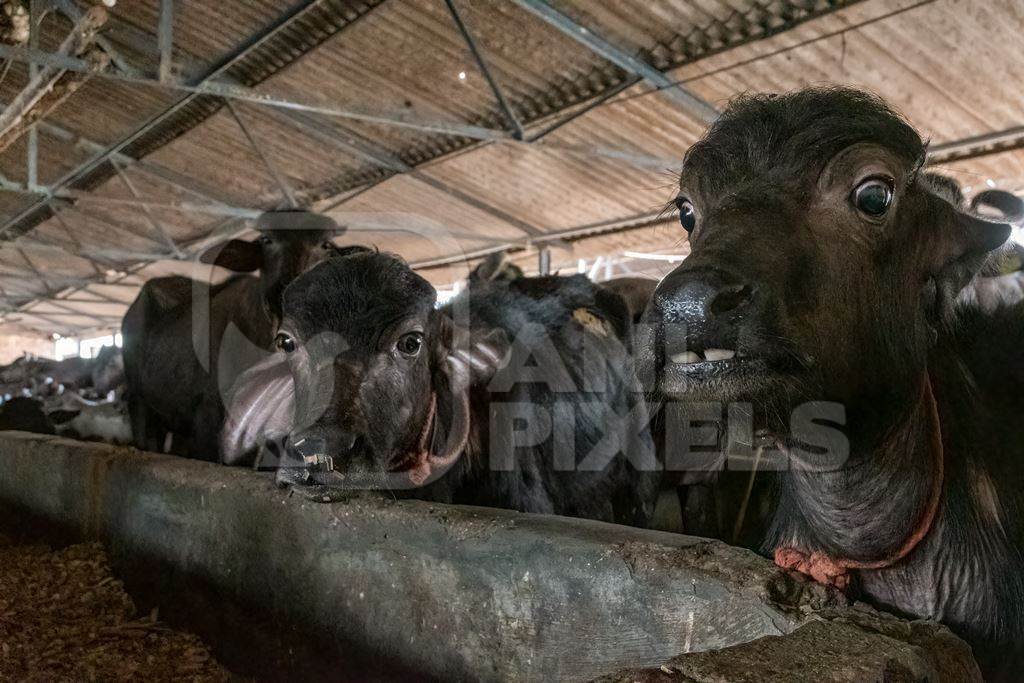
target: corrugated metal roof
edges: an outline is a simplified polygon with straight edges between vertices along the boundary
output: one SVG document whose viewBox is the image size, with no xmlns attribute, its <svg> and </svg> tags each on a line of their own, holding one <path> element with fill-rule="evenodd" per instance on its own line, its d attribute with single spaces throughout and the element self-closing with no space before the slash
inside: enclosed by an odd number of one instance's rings
<svg viewBox="0 0 1024 683">
<path fill-rule="evenodd" d="M 703 127 L 668 98 L 642 83 L 623 89 L 633 77 L 513 3 L 455 0 L 501 88 L 531 136 L 603 96 L 621 92 L 530 145 L 510 140 L 488 143 L 452 135 L 236 103 L 236 109 L 268 159 L 304 201 L 330 208 L 353 229 L 341 241 L 364 241 L 424 264 L 537 239 L 537 235 L 568 234 L 570 246 L 552 251 L 555 268 L 573 269 L 602 255 L 617 260 L 616 272 L 669 270 L 666 262 L 623 259 L 624 251 L 682 253 L 686 246 L 671 221 L 645 227 L 673 196 L 675 167 Z M 556 0 L 558 9 L 627 52 L 644 59 L 719 108 L 740 92 L 785 91 L 814 84 L 841 83 L 871 89 L 887 99 L 937 144 L 1024 125 L 1019 84 L 1024 81 L 1024 6 L 1014 0 L 695 0 L 624 1 Z M 209 71 L 286 16 L 295 17 L 227 73 L 231 79 L 279 98 L 500 129 L 508 124 L 442 2 L 431 0 L 275 0 L 177 1 L 175 17 L 175 62 L 187 79 Z M 150 223 L 155 219 L 181 245 L 197 244 L 224 219 L 197 213 L 104 206 L 83 202 L 53 218 L 36 212 L 15 226 L 33 232 L 16 242 L 50 282 L 41 283 L 10 242 L 0 248 L 0 295 L 15 306 L 89 279 L 140 281 L 153 274 L 189 270 L 186 264 L 155 260 L 168 250 Z M 224 201 L 236 207 L 259 209 L 282 203 L 280 188 L 219 98 L 201 96 L 124 148 L 128 157 L 143 158 L 152 171 L 129 165 L 126 172 L 141 197 L 156 203 Z M 39 180 L 47 185 L 79 168 L 102 148 L 119 142 L 184 95 L 179 92 L 94 76 L 46 119 L 58 132 L 40 128 Z M 113 11 L 104 35 L 140 70 L 155 71 L 158 0 L 121 1 Z M 966 186 L 1024 187 L 1024 151 L 1008 151 L 939 165 Z M 43 329 L 110 327 L 109 321 L 72 318 L 66 308 L 116 315 L 117 303 L 30 304 L 44 319 L 23 311 L 11 317 Z M 133 198 L 110 164 L 100 164 L 71 184 L 101 197 Z M 22 138 L 0 154 L 0 170 L 10 181 L 25 182 L 26 144 Z M 14 64 L 0 84 L 0 99 L 9 103 L 28 80 L 25 65 Z M 37 198 L 0 191 L 0 212 L 9 219 L 26 210 Z M 44 21 L 41 45 L 53 50 L 70 24 L 64 18 Z M 134 288 L 109 284 L 87 288 L 127 303 Z M 431 267 L 423 272 L 439 285 L 452 281 L 464 268 Z M 185 177 L 192 193 L 158 179 L 156 172 Z M 576 227 L 615 226 L 613 233 L 580 237 Z M 106 255 L 95 264 L 68 254 L 80 249 Z M 536 253 L 528 248 L 513 257 L 535 266 Z M 417 168 L 418 176 L 395 173 L 394 165 Z M 432 237 L 447 229 L 452 240 Z"/>
</svg>

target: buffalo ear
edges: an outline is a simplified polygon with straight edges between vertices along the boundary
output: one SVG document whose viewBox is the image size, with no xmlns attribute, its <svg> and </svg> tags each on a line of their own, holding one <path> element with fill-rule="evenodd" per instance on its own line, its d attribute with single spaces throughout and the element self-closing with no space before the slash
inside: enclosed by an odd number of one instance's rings
<svg viewBox="0 0 1024 683">
<path fill-rule="evenodd" d="M 485 384 L 502 368 L 507 364 L 511 343 L 503 329 L 497 328 L 486 330 L 478 329 L 468 330 L 456 328 L 446 315 L 441 315 L 439 323 L 440 327 L 440 350 L 444 357 L 441 361 L 448 374 L 448 381 L 454 387 L 466 387 Z"/>
<path fill-rule="evenodd" d="M 989 189 L 979 193 L 971 200 L 971 207 L 976 213 L 982 207 L 994 208 L 999 212 L 1002 219 L 1009 223 L 1017 223 L 1024 219 L 1024 200 L 1012 193 L 1003 190 Z"/>
<path fill-rule="evenodd" d="M 478 385 L 486 383 L 502 368 L 507 364 L 511 344 L 505 331 L 500 329 L 494 329 L 484 334 L 471 334 L 468 344 L 460 348 L 452 349 L 447 357 L 450 365 L 460 364 L 468 370 L 470 385 Z"/>
<path fill-rule="evenodd" d="M 360 245 L 337 246 L 332 244 L 330 248 L 330 256 L 333 258 L 343 257 L 363 253 L 369 253 L 373 251 L 371 248 Z"/>
<path fill-rule="evenodd" d="M 936 277 L 940 303 L 951 305 L 961 290 L 968 285 L 984 266 L 992 251 L 1004 244 L 1011 234 L 1012 226 L 1008 223 L 993 220 L 956 210 L 952 252 Z"/>
<path fill-rule="evenodd" d="M 215 246 L 209 249 L 200 256 L 201 263 L 216 265 L 235 272 L 251 272 L 261 269 L 263 265 L 263 259 L 262 248 L 258 243 L 235 239 L 233 239 L 220 246 Z"/>
<path fill-rule="evenodd" d="M 523 270 L 510 261 L 505 250 L 490 255 L 472 270 L 467 279 L 470 284 L 501 280 L 510 281 L 524 277 Z"/>
</svg>

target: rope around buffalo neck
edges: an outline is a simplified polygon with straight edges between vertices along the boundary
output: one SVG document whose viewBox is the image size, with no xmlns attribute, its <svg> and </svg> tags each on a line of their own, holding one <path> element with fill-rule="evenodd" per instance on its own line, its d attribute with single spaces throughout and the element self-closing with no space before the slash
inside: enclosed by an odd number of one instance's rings
<svg viewBox="0 0 1024 683">
<path fill-rule="evenodd" d="M 929 533 L 938 514 L 944 482 L 944 449 L 938 408 L 929 373 L 925 372 L 921 392 L 932 425 L 930 450 L 933 454 L 935 474 L 926 508 L 912 531 L 896 551 L 880 560 L 864 561 L 842 558 L 834 558 L 822 552 L 815 551 L 810 553 L 791 547 L 777 548 L 774 553 L 775 564 L 782 568 L 796 571 L 810 576 L 820 583 L 834 586 L 842 590 L 848 587 L 850 579 L 849 572 L 853 570 L 876 570 L 890 567 L 907 557 Z"/>
<path fill-rule="evenodd" d="M 417 442 L 416 449 L 406 453 L 393 470 L 397 472 L 409 472 L 415 484 L 419 485 L 423 481 L 416 481 L 416 474 L 422 467 L 423 463 L 429 459 L 431 445 L 436 418 L 437 398 L 437 393 L 432 390 L 427 414 Z"/>
</svg>

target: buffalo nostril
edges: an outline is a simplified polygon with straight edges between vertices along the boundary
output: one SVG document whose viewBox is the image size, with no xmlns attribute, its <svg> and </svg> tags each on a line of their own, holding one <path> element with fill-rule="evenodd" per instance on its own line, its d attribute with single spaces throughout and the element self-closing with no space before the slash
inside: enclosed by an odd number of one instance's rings
<svg viewBox="0 0 1024 683">
<path fill-rule="evenodd" d="M 716 316 L 736 310 L 751 300 L 752 292 L 752 286 L 744 284 L 724 287 L 716 293 L 708 309 L 709 313 Z"/>
</svg>

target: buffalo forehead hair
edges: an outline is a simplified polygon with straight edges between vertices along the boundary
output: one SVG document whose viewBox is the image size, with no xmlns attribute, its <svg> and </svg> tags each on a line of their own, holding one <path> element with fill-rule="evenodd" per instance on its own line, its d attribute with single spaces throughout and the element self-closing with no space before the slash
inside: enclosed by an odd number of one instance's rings
<svg viewBox="0 0 1024 683">
<path fill-rule="evenodd" d="M 393 322 L 396 317 L 432 307 L 436 297 L 436 291 L 426 280 L 411 270 L 403 260 L 388 254 L 373 252 L 365 252 L 352 255 L 327 259 L 297 278 L 286 290 L 284 306 L 286 315 L 298 323 L 307 335 L 325 331 L 343 331 L 355 325 L 367 331 L 382 324 Z"/>
<path fill-rule="evenodd" d="M 924 158 L 925 148 L 920 136 L 904 119 L 877 96 L 853 89 L 835 87 L 809 89 L 787 94 L 743 95 L 734 99 L 702 139 L 689 149 L 684 158 L 684 176 L 697 182 L 702 194 L 720 194 L 745 182 L 765 177 L 802 186 L 814 181 L 826 163 L 844 148 L 857 143 L 876 143 L 892 151 L 911 168 L 916 168 Z"/>
</svg>

